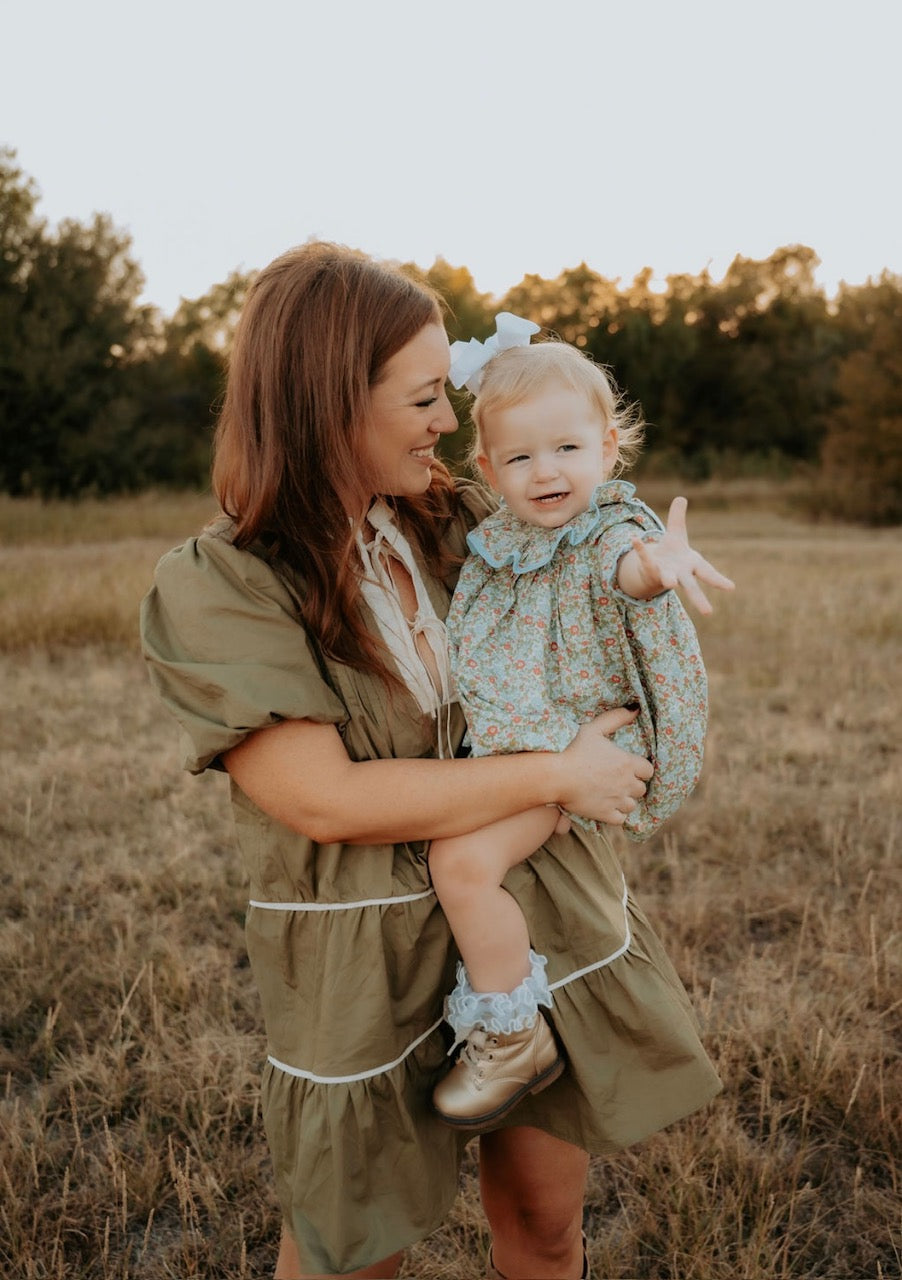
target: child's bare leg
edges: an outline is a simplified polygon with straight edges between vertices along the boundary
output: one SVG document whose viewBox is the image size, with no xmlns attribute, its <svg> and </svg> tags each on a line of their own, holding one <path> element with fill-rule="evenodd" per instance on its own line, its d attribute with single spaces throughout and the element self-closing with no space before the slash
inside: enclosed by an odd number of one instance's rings
<svg viewBox="0 0 902 1280">
<path fill-rule="evenodd" d="M 527 1095 L 544 1089 L 564 1071 L 564 1062 L 548 1023 L 540 1016 L 539 1006 L 552 1008 L 552 994 L 545 974 L 546 958 L 530 948 L 527 924 L 516 901 L 500 884 L 508 870 L 535 851 L 558 827 L 560 816 L 556 808 L 540 807 L 454 839 L 433 842 L 429 858 L 433 881 L 464 961 L 458 968 L 457 984 L 446 1000 L 445 1016 L 454 1033 L 455 1044 L 465 1042 L 459 1058 L 433 1091 L 435 1113 L 447 1124 L 460 1129 L 481 1129 L 497 1123 Z"/>
<path fill-rule="evenodd" d="M 433 841 L 428 859 L 434 887 L 458 946 L 473 989 L 484 992 L 512 992 L 529 973 L 529 937 L 526 921 L 515 899 L 500 886 L 506 872 L 532 854 L 557 829 L 562 818 L 558 810 L 544 805 L 462 836 Z"/>
</svg>

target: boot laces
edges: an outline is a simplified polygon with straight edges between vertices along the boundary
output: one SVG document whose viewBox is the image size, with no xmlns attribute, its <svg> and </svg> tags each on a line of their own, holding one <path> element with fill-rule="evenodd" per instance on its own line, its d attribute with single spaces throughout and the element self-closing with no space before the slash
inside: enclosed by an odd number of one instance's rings
<svg viewBox="0 0 902 1280">
<path fill-rule="evenodd" d="M 465 1061 L 466 1065 L 478 1071 L 486 1060 L 490 1059 L 492 1055 L 491 1051 L 497 1045 L 497 1037 L 488 1033 L 483 1028 L 475 1028 L 471 1032 L 463 1047 L 460 1058 Z"/>
</svg>

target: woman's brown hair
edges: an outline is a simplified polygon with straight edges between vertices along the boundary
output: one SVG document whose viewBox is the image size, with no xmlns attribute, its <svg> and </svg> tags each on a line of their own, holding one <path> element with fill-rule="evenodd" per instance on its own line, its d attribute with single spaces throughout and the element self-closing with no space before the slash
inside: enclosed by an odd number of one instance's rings
<svg viewBox="0 0 902 1280">
<path fill-rule="evenodd" d="M 230 358 L 226 392 L 216 434 L 212 485 L 223 509 L 235 523 L 235 546 L 245 547 L 262 538 L 275 556 L 302 575 L 305 587 L 301 604 L 303 620 L 326 655 L 394 681 L 383 660 L 384 651 L 359 617 L 359 583 L 354 543 L 373 493 L 364 470 L 371 390 L 390 359 L 428 323 L 442 323 L 438 296 L 397 269 L 337 244 L 309 243 L 277 258 L 255 279 L 239 322 Z M 430 488 L 422 497 L 392 500 L 407 536 L 416 539 L 432 571 L 441 573 L 448 566 L 441 548 L 441 518 L 452 514 L 455 493 L 448 471 L 435 463 Z"/>
</svg>

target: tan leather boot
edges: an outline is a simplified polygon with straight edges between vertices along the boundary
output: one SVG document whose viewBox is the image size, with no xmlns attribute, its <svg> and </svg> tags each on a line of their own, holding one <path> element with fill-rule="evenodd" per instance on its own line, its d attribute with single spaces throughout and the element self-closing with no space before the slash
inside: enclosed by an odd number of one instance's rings
<svg viewBox="0 0 902 1280">
<path fill-rule="evenodd" d="M 536 1015 L 535 1021 L 524 1030 L 505 1034 L 473 1029 L 456 1063 L 435 1088 L 433 1098 L 435 1110 L 445 1123 L 454 1127 L 478 1130 L 493 1125 L 508 1114 L 525 1095 L 542 1091 L 562 1074 L 564 1064 L 549 1026 L 541 1015 Z"/>
</svg>

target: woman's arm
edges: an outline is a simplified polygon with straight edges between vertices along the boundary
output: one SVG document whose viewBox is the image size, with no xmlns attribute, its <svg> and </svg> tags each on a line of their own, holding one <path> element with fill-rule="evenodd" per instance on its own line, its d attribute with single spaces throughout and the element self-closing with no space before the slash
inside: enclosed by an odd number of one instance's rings
<svg viewBox="0 0 902 1280">
<path fill-rule="evenodd" d="M 320 843 L 390 843 L 459 835 L 541 804 L 555 804 L 612 825 L 621 825 L 640 797 L 653 771 L 649 761 L 620 750 L 607 737 L 636 714 L 616 709 L 582 727 L 571 745 L 562 753 L 531 753 L 457 760 L 403 759 L 351 762 L 336 727 L 305 720 L 288 720 L 255 732 L 223 756 L 223 763 L 236 783 L 254 804 L 278 821 Z"/>
</svg>

